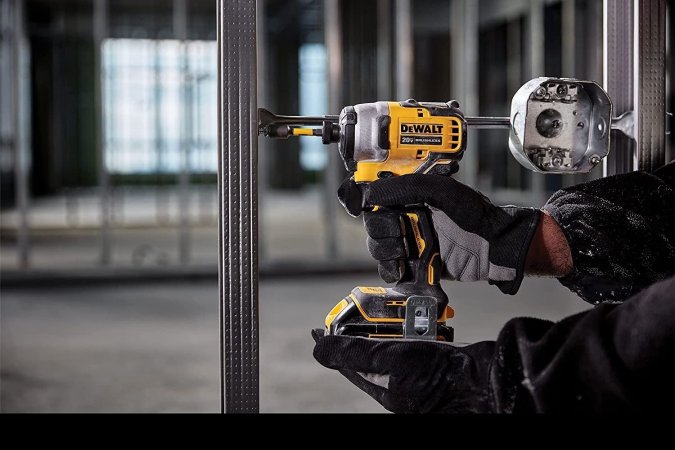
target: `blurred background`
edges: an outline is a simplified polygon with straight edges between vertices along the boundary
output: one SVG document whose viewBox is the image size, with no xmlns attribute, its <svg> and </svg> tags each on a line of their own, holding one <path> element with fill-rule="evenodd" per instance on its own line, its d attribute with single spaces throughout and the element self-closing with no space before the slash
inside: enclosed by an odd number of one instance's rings
<svg viewBox="0 0 675 450">
<path fill-rule="evenodd" d="M 212 0 L 0 0 L 0 410 L 4 412 L 175 411 L 219 411 L 219 324 L 217 278 L 217 83 L 216 2 Z M 525 81 L 541 75 L 583 78 L 602 82 L 602 0 L 258 0 L 258 104 L 280 114 L 337 114 L 344 105 L 383 100 L 458 101 L 467 115 L 508 116 L 511 97 Z M 321 325 L 326 312 L 356 284 L 377 284 L 376 265 L 368 256 L 361 221 L 350 217 L 340 208 L 334 193 L 345 172 L 337 156 L 315 140 L 259 140 L 260 167 L 260 268 L 261 410 L 266 411 L 383 411 L 375 402 L 312 359 L 310 329 Z M 482 284 L 444 284 L 458 315 L 453 324 L 459 341 L 494 339 L 505 321 L 520 314 L 557 320 L 588 306 L 551 279 L 530 279 L 515 297 L 504 297 L 493 287 Z M 603 176 L 600 169 L 586 175 L 562 176 L 534 174 L 521 167 L 507 151 L 508 131 L 470 131 L 469 143 L 457 177 L 500 203 L 541 206 L 556 189 Z M 667 110 L 675 110 L 669 83 Z M 672 45 L 667 66 L 672 74 Z"/>
</svg>

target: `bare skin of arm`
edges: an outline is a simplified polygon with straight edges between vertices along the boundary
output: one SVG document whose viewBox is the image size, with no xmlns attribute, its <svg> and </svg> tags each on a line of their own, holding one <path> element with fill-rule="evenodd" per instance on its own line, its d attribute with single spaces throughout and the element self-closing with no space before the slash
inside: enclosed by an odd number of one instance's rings
<svg viewBox="0 0 675 450">
<path fill-rule="evenodd" d="M 543 212 L 528 251 L 525 266 L 525 273 L 528 275 L 558 277 L 562 277 L 568 275 L 573 270 L 573 263 L 570 248 L 566 238 L 555 220 L 547 214 Z"/>
</svg>

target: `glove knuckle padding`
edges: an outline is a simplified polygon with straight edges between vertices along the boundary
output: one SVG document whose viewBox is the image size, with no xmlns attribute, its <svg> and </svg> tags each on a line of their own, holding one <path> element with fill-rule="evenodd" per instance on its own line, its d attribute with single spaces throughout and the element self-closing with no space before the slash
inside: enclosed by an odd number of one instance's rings
<svg viewBox="0 0 675 450">
<path fill-rule="evenodd" d="M 402 238 L 389 238 L 375 239 L 368 237 L 367 241 L 368 249 L 373 258 L 379 261 L 383 261 L 401 259 L 406 257 L 405 245 Z"/>
<path fill-rule="evenodd" d="M 338 189 L 338 199 L 349 214 L 355 217 L 359 215 L 363 208 L 363 201 L 364 199 L 362 189 L 354 180 L 353 177 L 347 177 L 342 183 Z"/>
<path fill-rule="evenodd" d="M 399 237 L 402 235 L 400 213 L 395 211 L 377 211 L 375 212 L 368 212 L 364 213 L 364 225 L 369 236 L 374 239 L 394 237 Z"/>
<path fill-rule="evenodd" d="M 401 266 L 398 260 L 389 260 L 387 261 L 379 261 L 378 266 L 378 272 L 383 281 L 387 283 L 394 283 L 400 280 L 401 276 Z"/>
<path fill-rule="evenodd" d="M 397 177 L 379 180 L 371 184 L 366 196 L 366 203 L 373 205 L 379 205 L 388 206 L 424 203 L 430 198 L 430 194 L 439 188 L 439 183 L 444 177 L 432 175 L 412 174 Z"/>
<path fill-rule="evenodd" d="M 411 174 L 377 181 L 371 184 L 366 195 L 366 204 L 389 206 L 425 203 L 442 210 L 460 225 L 466 229 L 482 229 L 485 225 L 484 217 L 494 213 L 493 209 L 495 208 L 483 194 L 449 177 L 425 174 Z"/>
<path fill-rule="evenodd" d="M 328 335 L 319 339 L 316 344 L 313 353 L 314 358 L 323 365 L 329 368 L 335 369 L 368 370 L 363 364 L 367 364 L 367 359 L 368 349 L 362 347 L 356 338 L 341 336 Z"/>
</svg>

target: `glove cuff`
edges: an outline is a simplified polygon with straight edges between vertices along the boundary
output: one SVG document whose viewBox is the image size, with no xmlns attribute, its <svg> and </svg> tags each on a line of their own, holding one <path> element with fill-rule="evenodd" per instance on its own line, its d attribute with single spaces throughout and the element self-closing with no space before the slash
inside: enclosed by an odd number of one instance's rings
<svg viewBox="0 0 675 450">
<path fill-rule="evenodd" d="M 496 280 L 491 277 L 487 279 L 489 283 L 497 286 L 503 293 L 511 295 L 516 294 L 523 280 L 525 263 L 529 247 L 540 219 L 541 211 L 536 208 L 526 208 L 507 206 L 500 209 L 511 217 L 507 225 L 500 230 L 498 235 L 492 240 L 490 248 L 490 261 L 493 265 L 516 269 L 515 278 L 507 281 Z"/>
</svg>

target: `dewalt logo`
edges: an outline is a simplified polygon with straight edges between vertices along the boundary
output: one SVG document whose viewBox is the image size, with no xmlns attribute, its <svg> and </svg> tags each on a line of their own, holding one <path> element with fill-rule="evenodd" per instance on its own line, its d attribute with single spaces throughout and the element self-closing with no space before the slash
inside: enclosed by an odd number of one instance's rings
<svg viewBox="0 0 675 450">
<path fill-rule="evenodd" d="M 400 128 L 400 134 L 442 134 L 443 126 L 442 124 L 430 124 L 408 123 L 401 123 Z"/>
</svg>

